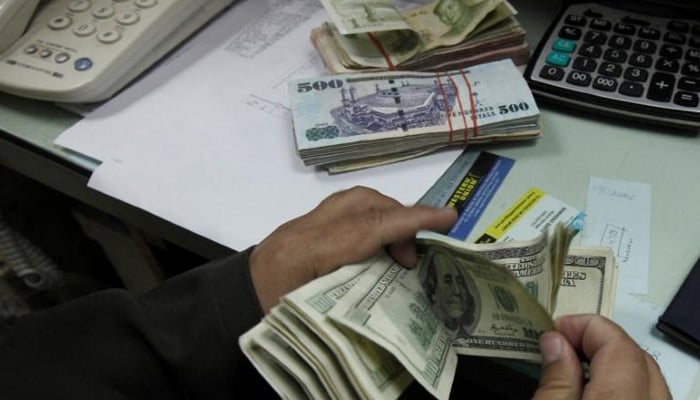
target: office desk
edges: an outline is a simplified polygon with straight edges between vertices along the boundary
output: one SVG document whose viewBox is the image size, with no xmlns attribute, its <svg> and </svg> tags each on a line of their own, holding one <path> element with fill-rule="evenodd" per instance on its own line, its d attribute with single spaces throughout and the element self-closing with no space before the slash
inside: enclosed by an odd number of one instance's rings
<svg viewBox="0 0 700 400">
<path fill-rule="evenodd" d="M 0 163 L 73 198 L 98 209 L 150 234 L 168 241 L 209 259 L 217 258 L 232 251 L 227 248 L 149 213 L 87 187 L 87 182 L 93 170 L 98 166 L 99 162 L 53 144 L 56 137 L 62 132 L 81 118 L 49 103 L 24 99 L 0 93 Z"/>
<path fill-rule="evenodd" d="M 534 186 L 575 207 L 584 210 L 589 177 L 594 176 L 649 183 L 652 189 L 651 246 L 650 251 L 649 292 L 643 299 L 665 307 L 700 252 L 700 206 L 700 185 L 697 181 L 700 176 L 700 138 L 696 135 L 584 114 L 541 102 L 544 136 L 535 142 L 491 145 L 482 148 L 516 160 L 515 166 L 476 227 L 474 232 L 480 232 L 529 187 Z M 51 141 L 78 118 L 51 105 L 1 95 L 0 103 L 0 162 L 67 194 L 203 255 L 214 255 L 227 250 L 207 240 L 148 213 L 86 188 L 85 183 L 96 163 L 56 147 Z M 528 31 L 528 40 L 534 46 L 556 12 L 556 1 L 513 1 L 520 14 L 519 19 Z M 696 398 L 700 390 L 700 377 L 696 376 L 691 394 Z"/>
</svg>

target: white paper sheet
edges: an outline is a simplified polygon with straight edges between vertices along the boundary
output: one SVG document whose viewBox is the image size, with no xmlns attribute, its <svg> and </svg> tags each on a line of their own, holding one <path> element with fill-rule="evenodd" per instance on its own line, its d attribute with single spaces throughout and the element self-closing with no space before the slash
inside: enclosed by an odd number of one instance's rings
<svg viewBox="0 0 700 400">
<path fill-rule="evenodd" d="M 308 211 L 330 193 L 356 185 L 370 186 L 407 204 L 415 202 L 461 152 L 457 149 L 388 166 L 332 176 L 323 171 L 304 166 L 296 152 L 287 100 L 287 82 L 290 78 L 325 74 L 325 70 L 309 40 L 309 32 L 328 17 L 317 0 L 240 0 L 236 5 L 155 71 L 88 116 L 58 138 L 56 143 L 103 161 L 89 180 L 89 186 L 141 208 L 221 244 L 239 250 L 257 242 L 283 222 Z"/>
<path fill-rule="evenodd" d="M 659 307 L 641 300 L 633 295 L 618 291 L 613 319 L 625 329 L 632 338 L 657 361 L 668 384 L 674 400 L 692 400 L 689 395 L 693 380 L 700 366 L 700 361 L 671 342 L 660 332 L 655 327 L 659 315 L 664 311 Z"/>
<path fill-rule="evenodd" d="M 612 247 L 620 267 L 618 283 L 618 290 L 629 293 L 646 294 L 648 288 L 651 206 L 651 189 L 648 184 L 615 180 L 597 177 L 591 177 L 589 183 L 588 194 L 585 212 L 586 216 L 581 241 L 582 245 L 599 245 Z"/>
</svg>

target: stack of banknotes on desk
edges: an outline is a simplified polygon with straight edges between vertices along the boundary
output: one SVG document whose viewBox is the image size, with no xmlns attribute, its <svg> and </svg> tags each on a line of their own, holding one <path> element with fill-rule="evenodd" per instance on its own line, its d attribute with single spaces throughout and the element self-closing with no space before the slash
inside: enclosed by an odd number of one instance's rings
<svg viewBox="0 0 700 400">
<path fill-rule="evenodd" d="M 447 146 L 465 146 L 469 144 L 495 141 L 532 139 L 540 136 L 539 110 L 531 92 L 521 73 L 509 58 L 478 65 L 459 70 L 437 73 L 391 71 L 356 74 L 333 75 L 289 81 L 290 104 L 298 154 L 306 165 L 321 166 L 333 174 L 390 163 L 423 155 Z"/>
<path fill-rule="evenodd" d="M 572 231 L 559 225 L 551 236 L 545 234 L 529 240 L 482 244 L 471 244 L 432 232 L 418 232 L 418 262 L 416 268 L 408 270 L 398 265 L 387 254 L 380 254 L 366 262 L 345 266 L 290 293 L 259 323 L 238 339 L 242 350 L 266 380 L 283 398 L 374 399 L 397 399 L 414 380 L 437 399 L 448 399 L 453 382 L 459 354 L 522 360 L 536 364 L 541 361 L 537 336 L 553 327 L 552 317 L 574 313 L 596 313 L 611 317 L 616 288 L 617 268 L 612 251 L 606 247 L 570 247 Z"/>
<path fill-rule="evenodd" d="M 434 0 L 429 3 L 401 11 L 395 7 L 393 0 L 321 0 L 332 20 L 311 31 L 311 40 L 330 72 L 334 74 L 388 70 L 446 71 L 510 57 L 516 65 L 525 65 L 529 58 L 529 47 L 526 41 L 526 34 L 515 17 L 516 11 L 506 0 Z"/>
</svg>

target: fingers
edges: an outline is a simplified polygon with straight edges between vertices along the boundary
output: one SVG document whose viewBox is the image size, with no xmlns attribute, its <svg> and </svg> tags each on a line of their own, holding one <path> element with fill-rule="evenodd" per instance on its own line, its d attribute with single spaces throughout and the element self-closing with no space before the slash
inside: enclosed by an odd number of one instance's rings
<svg viewBox="0 0 700 400">
<path fill-rule="evenodd" d="M 257 245 L 250 257 L 250 270 L 256 292 L 265 313 L 278 302 L 279 297 L 300 286 L 343 265 L 362 261 L 375 254 L 384 246 L 391 245 L 389 251 L 397 261 L 406 266 L 413 266 L 416 258 L 413 241 L 418 230 L 446 231 L 458 217 L 456 211 L 423 206 L 405 207 L 395 200 L 369 188 L 356 187 L 329 196 L 310 212 L 282 225 Z"/>
<path fill-rule="evenodd" d="M 426 206 L 406 207 L 394 199 L 369 188 L 357 186 L 350 189 L 335 193 L 325 199 L 311 212 L 284 225 L 281 229 L 305 229 L 314 230 L 314 240 L 333 245 L 325 247 L 316 247 L 310 255 L 315 257 L 314 265 L 327 265 L 319 273 L 325 273 L 340 265 L 360 261 L 374 254 L 383 246 L 390 244 L 389 251 L 396 261 L 407 267 L 415 265 L 416 257 L 413 239 L 417 231 L 423 229 L 439 231 L 447 230 L 454 222 L 457 212 L 450 210 L 441 210 Z M 327 264 L 331 259 L 341 264 Z"/>
<path fill-rule="evenodd" d="M 672 398 L 668 385 L 657 362 L 649 354 L 645 352 L 647 367 L 650 372 L 650 399 L 666 399 L 671 400 Z"/>
<path fill-rule="evenodd" d="M 390 197 L 384 195 L 373 189 L 361 186 L 355 186 L 355 187 L 332 194 L 319 203 L 320 204 L 308 213 L 294 221 L 297 228 L 321 224 L 328 222 L 342 216 L 360 214 L 370 209 L 385 209 L 402 207 L 402 204 Z"/>
<path fill-rule="evenodd" d="M 668 388 L 658 367 L 652 358 L 644 351 L 627 335 L 623 329 L 608 319 L 595 315 L 577 315 L 562 317 L 556 321 L 556 328 L 576 349 L 582 351 L 590 363 L 590 377 L 584 392 L 584 399 L 670 399 Z"/>
<path fill-rule="evenodd" d="M 439 209 L 422 206 L 400 207 L 388 209 L 371 209 L 357 215 L 348 216 L 340 219 L 319 229 L 318 233 L 330 246 L 315 253 L 318 258 L 312 263 L 321 267 L 318 274 L 323 274 L 340 265 L 361 261 L 375 254 L 384 246 L 391 244 L 390 253 L 402 264 L 408 266 L 415 264 L 415 250 L 413 246 L 413 240 L 417 231 L 424 230 L 444 231 L 452 225 L 456 218 L 456 211 L 449 209 Z M 334 260 L 338 264 L 333 265 Z"/>
<path fill-rule="evenodd" d="M 540 336 L 540 346 L 543 358 L 542 372 L 538 389 L 533 397 L 533 400 L 576 400 L 580 399 L 583 388 L 583 376 L 581 363 L 574 349 L 564 336 L 560 333 L 555 331 L 551 331 L 545 333 Z"/>
</svg>

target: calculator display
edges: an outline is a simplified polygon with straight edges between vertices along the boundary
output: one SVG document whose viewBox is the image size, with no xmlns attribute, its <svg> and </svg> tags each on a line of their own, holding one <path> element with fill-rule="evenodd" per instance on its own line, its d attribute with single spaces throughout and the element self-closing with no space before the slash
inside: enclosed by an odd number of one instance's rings
<svg viewBox="0 0 700 400">
<path fill-rule="evenodd" d="M 645 14 L 595 3 L 578 3 L 567 6 L 542 40 L 526 71 L 526 77 L 534 93 L 569 103 L 610 113 L 685 127 L 700 128 L 700 20 Z"/>
<path fill-rule="evenodd" d="M 700 4 L 695 0 L 651 0 L 630 2 L 629 0 L 612 0 L 607 3 L 619 8 L 627 9 L 631 3 L 651 3 L 665 7 L 674 7 L 678 9 L 694 9 L 700 10 Z"/>
</svg>

